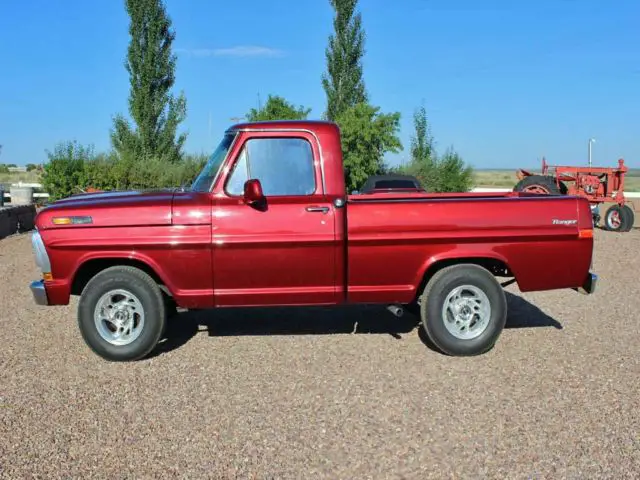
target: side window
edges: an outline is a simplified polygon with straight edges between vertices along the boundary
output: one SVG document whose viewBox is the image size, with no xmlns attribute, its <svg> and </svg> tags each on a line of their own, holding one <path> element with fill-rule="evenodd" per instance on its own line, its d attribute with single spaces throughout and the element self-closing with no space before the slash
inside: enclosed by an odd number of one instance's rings
<svg viewBox="0 0 640 480">
<path fill-rule="evenodd" d="M 226 185 L 226 191 L 231 195 L 242 195 L 245 181 L 249 179 L 260 179 L 265 196 L 312 195 L 316 189 L 312 147 L 307 140 L 299 138 L 253 138 L 246 142 L 241 152 L 237 163 Z"/>
</svg>

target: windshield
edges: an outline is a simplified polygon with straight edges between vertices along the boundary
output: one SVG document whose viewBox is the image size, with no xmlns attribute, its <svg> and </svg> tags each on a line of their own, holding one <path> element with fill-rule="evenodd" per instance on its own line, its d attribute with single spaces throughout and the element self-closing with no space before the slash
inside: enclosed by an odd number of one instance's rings
<svg viewBox="0 0 640 480">
<path fill-rule="evenodd" d="M 208 192 L 210 189 L 213 181 L 222 163 L 225 159 L 236 134 L 235 132 L 231 133 L 226 133 L 213 153 L 212 153 L 204 167 L 194 181 L 191 187 L 191 191 L 202 192 Z"/>
</svg>

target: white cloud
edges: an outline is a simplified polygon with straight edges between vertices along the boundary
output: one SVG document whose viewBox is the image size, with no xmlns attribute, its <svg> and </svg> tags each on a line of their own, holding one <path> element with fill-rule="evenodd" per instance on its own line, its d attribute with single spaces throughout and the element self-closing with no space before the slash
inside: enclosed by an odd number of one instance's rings
<svg viewBox="0 0 640 480">
<path fill-rule="evenodd" d="M 279 57 L 283 55 L 282 51 L 277 49 L 261 46 L 234 46 L 234 47 L 210 49 L 203 48 L 197 49 L 176 49 L 176 52 L 185 54 L 189 56 L 198 57 L 218 57 L 222 56 L 243 57 Z"/>
</svg>

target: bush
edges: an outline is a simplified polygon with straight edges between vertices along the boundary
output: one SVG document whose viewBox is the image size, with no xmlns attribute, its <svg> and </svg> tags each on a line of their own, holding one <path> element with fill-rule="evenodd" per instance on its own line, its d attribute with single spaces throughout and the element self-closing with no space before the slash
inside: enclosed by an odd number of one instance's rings
<svg viewBox="0 0 640 480">
<path fill-rule="evenodd" d="M 433 137 L 430 132 L 430 127 L 424 106 L 414 112 L 414 125 L 415 133 L 412 137 L 411 144 L 411 160 L 408 165 L 397 168 L 398 172 L 413 175 L 418 179 L 428 192 L 438 193 L 451 192 L 466 192 L 470 190 L 473 184 L 473 169 L 464 162 L 458 153 L 451 148 L 447 149 L 443 156 L 438 156 L 435 150 Z"/>
<path fill-rule="evenodd" d="M 43 176 L 43 186 L 46 192 L 48 192 L 51 200 L 55 200 L 66 197 L 79 191 L 78 187 L 85 184 L 85 163 L 94 158 L 93 146 L 83 146 L 75 142 L 66 142 L 57 144 L 52 152 L 47 152 L 48 162 L 45 166 Z"/>
<path fill-rule="evenodd" d="M 178 187 L 191 184 L 205 164 L 207 157 L 203 155 L 185 155 L 183 159 L 176 163 L 156 158 L 135 158 L 124 155 L 120 157 L 114 152 L 95 154 L 91 146 L 86 147 L 73 142 L 59 143 L 52 153 L 48 153 L 49 161 L 44 167 L 43 182 L 44 189 L 50 194 L 51 200 L 57 200 L 90 188 L 106 190 L 156 189 Z"/>
<path fill-rule="evenodd" d="M 438 159 L 437 164 L 438 172 L 439 176 L 438 180 L 437 187 L 434 191 L 439 192 L 467 192 L 473 187 L 473 169 L 463 161 L 459 154 L 450 147 L 442 157 Z"/>
</svg>

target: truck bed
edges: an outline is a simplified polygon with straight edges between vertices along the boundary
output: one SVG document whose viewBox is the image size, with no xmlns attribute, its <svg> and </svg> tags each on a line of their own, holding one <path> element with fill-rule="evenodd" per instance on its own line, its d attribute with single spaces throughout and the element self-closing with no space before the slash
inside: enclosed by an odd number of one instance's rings
<svg viewBox="0 0 640 480">
<path fill-rule="evenodd" d="M 498 267 L 505 267 L 505 275 L 514 276 L 521 291 L 546 290 L 571 287 L 584 281 L 579 276 L 590 266 L 593 238 L 580 238 L 579 229 L 592 228 L 588 202 L 569 196 L 545 196 L 511 192 L 505 193 L 409 194 L 352 195 L 347 198 L 347 281 L 349 301 L 358 302 L 393 302 L 404 303 L 412 301 L 426 271 L 450 259 L 492 262 Z M 565 265 L 575 265 L 576 269 L 568 269 Z"/>
</svg>

